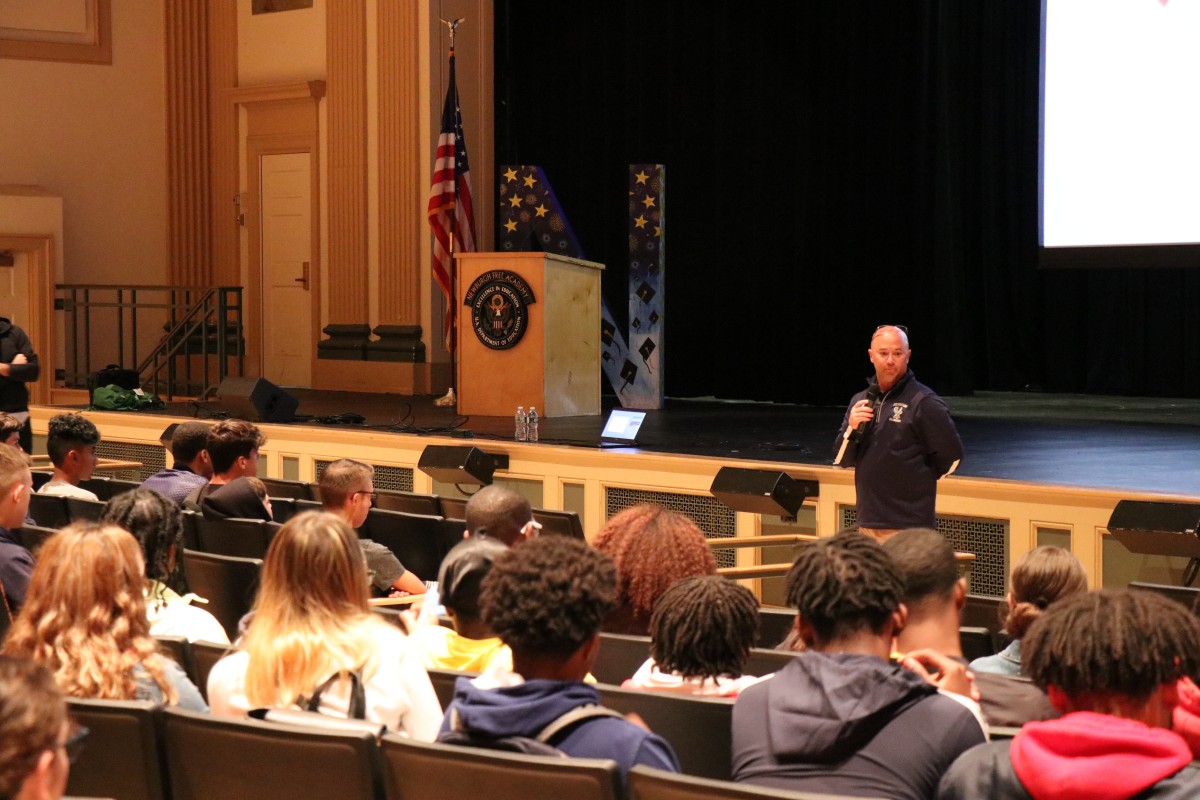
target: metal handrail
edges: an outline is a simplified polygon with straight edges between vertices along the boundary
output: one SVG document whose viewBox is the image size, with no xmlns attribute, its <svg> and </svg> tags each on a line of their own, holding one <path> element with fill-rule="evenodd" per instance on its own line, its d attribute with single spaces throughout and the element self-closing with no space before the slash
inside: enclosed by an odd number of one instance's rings
<svg viewBox="0 0 1200 800">
<path fill-rule="evenodd" d="M 115 344 L 115 364 L 135 363 L 141 384 L 170 399 L 181 394 L 207 395 L 229 374 L 243 375 L 245 354 L 241 287 L 216 287 L 144 285 L 60 284 L 56 308 L 67 313 L 73 347 L 67 350 L 73 369 L 61 375 L 68 386 L 85 387 L 92 374 L 93 342 L 93 310 L 116 310 L 115 339 L 100 342 L 100 346 L 107 345 L 111 354 Z M 139 316 L 144 317 L 148 311 L 168 311 L 164 334 L 144 358 L 139 359 Z M 201 375 L 198 387 L 193 378 L 193 367 L 198 358 Z M 166 299 L 145 298 L 150 293 Z M 210 347 L 210 339 L 215 338 L 215 346 Z M 178 365 L 182 357 L 182 376 Z"/>
</svg>

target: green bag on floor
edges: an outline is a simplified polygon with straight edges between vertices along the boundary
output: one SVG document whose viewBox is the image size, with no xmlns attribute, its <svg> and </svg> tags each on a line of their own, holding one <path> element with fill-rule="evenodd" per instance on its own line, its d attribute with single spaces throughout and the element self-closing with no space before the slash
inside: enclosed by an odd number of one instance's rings
<svg viewBox="0 0 1200 800">
<path fill-rule="evenodd" d="M 164 407 L 164 403 L 159 397 L 136 390 L 129 390 L 114 384 L 110 384 L 95 389 L 93 394 L 92 403 L 95 408 L 106 410 L 137 410 L 160 409 Z"/>
</svg>

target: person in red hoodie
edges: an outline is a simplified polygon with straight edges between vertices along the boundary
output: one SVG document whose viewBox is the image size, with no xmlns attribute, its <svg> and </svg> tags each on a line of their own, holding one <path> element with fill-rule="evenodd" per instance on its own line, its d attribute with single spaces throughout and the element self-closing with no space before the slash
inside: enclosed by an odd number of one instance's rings
<svg viewBox="0 0 1200 800">
<path fill-rule="evenodd" d="M 942 778 L 938 799 L 979 798 L 1025 800 L 1118 800 L 1200 796 L 1200 770 L 1190 766 L 1192 754 L 1183 738 L 1171 729 L 1179 678 L 1200 673 L 1200 622 L 1176 602 L 1147 592 L 1102 590 L 1061 599 L 1044 612 L 1025 635 L 1022 661 L 1031 679 L 1046 691 L 1052 704 L 1064 714 L 1060 719 L 1027 723 L 1013 739 L 979 746 L 961 755 Z"/>
</svg>

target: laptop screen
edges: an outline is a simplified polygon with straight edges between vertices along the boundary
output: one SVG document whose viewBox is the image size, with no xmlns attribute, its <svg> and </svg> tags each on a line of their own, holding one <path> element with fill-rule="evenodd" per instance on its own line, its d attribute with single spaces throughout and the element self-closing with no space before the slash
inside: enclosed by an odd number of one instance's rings
<svg viewBox="0 0 1200 800">
<path fill-rule="evenodd" d="M 611 412 L 600 438 L 605 441 L 635 442 L 639 430 L 646 415 L 645 412 L 616 409 Z"/>
</svg>

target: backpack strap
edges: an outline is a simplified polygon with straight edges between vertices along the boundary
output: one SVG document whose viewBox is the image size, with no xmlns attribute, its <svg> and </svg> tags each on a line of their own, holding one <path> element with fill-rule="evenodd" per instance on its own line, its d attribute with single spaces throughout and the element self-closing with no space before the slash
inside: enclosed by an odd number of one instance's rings
<svg viewBox="0 0 1200 800">
<path fill-rule="evenodd" d="M 555 736 L 576 723 L 588 719 L 602 717 L 612 717 L 625 719 L 621 713 L 597 704 L 589 704 L 574 708 L 554 719 L 537 734 L 536 740 L 543 743 L 549 743 Z"/>
<path fill-rule="evenodd" d="M 348 675 L 351 682 L 351 688 L 347 714 L 348 719 L 364 720 L 366 716 L 365 687 L 359 670 L 347 672 L 336 672 L 314 690 L 313 694 L 307 698 L 302 697 L 298 699 L 297 704 L 302 706 L 306 711 L 317 712 L 323 695 L 333 684 L 341 679 L 343 675 Z"/>
</svg>

